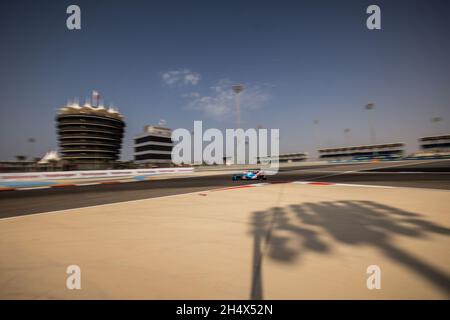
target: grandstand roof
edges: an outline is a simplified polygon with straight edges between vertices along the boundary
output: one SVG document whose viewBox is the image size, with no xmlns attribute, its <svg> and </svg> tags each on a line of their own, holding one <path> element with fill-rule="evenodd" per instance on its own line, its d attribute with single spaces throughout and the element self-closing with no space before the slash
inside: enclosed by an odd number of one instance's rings
<svg viewBox="0 0 450 320">
<path fill-rule="evenodd" d="M 426 141 L 443 140 L 450 140 L 450 134 L 448 134 L 444 135 L 428 136 L 420 138 L 419 141 Z"/>
<path fill-rule="evenodd" d="M 396 142 L 398 143 L 388 143 L 380 144 L 368 145 L 352 146 L 344 147 L 330 148 L 320 149 L 318 150 L 320 153 L 324 153 L 339 152 L 346 151 L 367 150 L 375 149 L 392 148 L 399 148 L 404 147 L 404 143 Z"/>
</svg>

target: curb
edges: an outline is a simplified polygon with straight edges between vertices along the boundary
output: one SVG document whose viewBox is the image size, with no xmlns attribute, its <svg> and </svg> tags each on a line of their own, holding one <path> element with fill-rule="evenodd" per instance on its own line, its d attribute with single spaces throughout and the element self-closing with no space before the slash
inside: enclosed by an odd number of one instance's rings
<svg viewBox="0 0 450 320">
<path fill-rule="evenodd" d="M 18 190 L 16 188 L 2 187 L 0 187 L 0 191 L 11 191 Z"/>
<path fill-rule="evenodd" d="M 388 189 L 392 189 L 397 188 L 392 186 L 368 185 L 355 184 L 337 183 L 328 182 L 312 181 L 293 181 L 289 182 L 277 181 L 269 182 L 256 184 L 242 185 L 216 189 L 211 190 L 207 192 L 201 192 L 197 194 L 201 196 L 206 196 L 209 194 L 207 193 L 222 191 L 240 189 L 256 187 L 262 187 L 270 185 L 283 184 L 281 183 L 292 184 L 296 184 L 316 186 L 332 186 L 355 187 L 377 188 Z"/>
<path fill-rule="evenodd" d="M 119 181 L 108 181 L 98 182 L 88 183 L 66 184 L 58 184 L 46 186 L 24 187 L 15 188 L 11 187 L 0 187 L 0 191 L 15 191 L 13 190 L 19 191 L 34 190 L 43 189 L 54 188 L 59 189 L 57 188 L 76 187 L 88 186 L 97 185 L 111 185 L 124 183 L 133 182 L 139 182 L 139 180 L 135 181 L 123 181 L 117 180 Z"/>
</svg>

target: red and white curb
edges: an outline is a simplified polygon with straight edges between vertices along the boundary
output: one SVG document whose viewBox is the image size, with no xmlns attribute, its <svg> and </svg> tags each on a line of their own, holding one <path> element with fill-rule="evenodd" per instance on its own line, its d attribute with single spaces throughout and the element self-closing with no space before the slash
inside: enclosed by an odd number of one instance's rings
<svg viewBox="0 0 450 320">
<path fill-rule="evenodd" d="M 11 187 L 0 187 L 0 192 L 3 191 L 15 191 L 32 190 L 47 189 L 56 188 L 77 187 L 87 186 L 98 185 L 108 185 L 125 183 L 130 182 L 137 182 L 135 181 L 125 181 L 115 180 L 113 181 L 108 181 L 96 182 L 86 183 L 64 184 L 57 184 L 45 186 L 23 187 L 17 187 L 19 188 Z"/>
<path fill-rule="evenodd" d="M 261 183 L 257 184 L 241 185 L 223 188 L 215 189 L 204 192 L 197 193 L 202 196 L 207 196 L 208 193 L 213 192 L 240 189 L 256 187 L 262 187 L 270 185 L 279 184 L 298 184 L 302 185 L 323 186 L 335 186 L 354 187 L 377 188 L 388 189 L 392 189 L 397 187 L 390 186 L 368 185 L 357 184 L 335 183 L 328 182 L 308 181 L 295 181 L 291 182 L 275 181 L 277 182 Z"/>
<path fill-rule="evenodd" d="M 4 187 L 0 187 L 0 191 L 11 191 L 18 190 L 16 188 Z"/>
<path fill-rule="evenodd" d="M 197 193 L 202 196 L 206 196 L 208 193 L 213 192 L 222 191 L 240 189 L 256 187 L 261 187 L 266 186 L 272 184 L 270 183 L 260 183 L 256 184 L 240 185 L 228 187 L 224 188 L 214 189 L 203 192 Z"/>
</svg>

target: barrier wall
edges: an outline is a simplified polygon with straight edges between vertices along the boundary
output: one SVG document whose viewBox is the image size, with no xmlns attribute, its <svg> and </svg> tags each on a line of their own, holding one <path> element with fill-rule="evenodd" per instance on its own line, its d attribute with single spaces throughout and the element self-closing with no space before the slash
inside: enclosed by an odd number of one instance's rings
<svg viewBox="0 0 450 320">
<path fill-rule="evenodd" d="M 23 180 L 62 179 L 98 178 L 145 175 L 169 174 L 178 173 L 187 173 L 194 172 L 194 168 L 184 168 L 164 168 L 142 169 L 112 170 L 82 171 L 70 171 L 48 172 L 39 172 L 17 173 L 0 173 L 0 181 Z"/>
</svg>

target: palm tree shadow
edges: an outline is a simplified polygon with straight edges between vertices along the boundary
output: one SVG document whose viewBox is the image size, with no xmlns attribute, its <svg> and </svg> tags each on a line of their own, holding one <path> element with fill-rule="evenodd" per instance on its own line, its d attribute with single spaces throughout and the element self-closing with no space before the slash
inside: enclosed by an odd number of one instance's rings
<svg viewBox="0 0 450 320">
<path fill-rule="evenodd" d="M 275 207 L 267 211 L 261 212 L 254 212 L 252 216 L 252 224 L 253 226 L 252 233 L 254 241 L 253 250 L 252 278 L 250 299 L 255 300 L 259 300 L 263 299 L 262 273 L 262 265 L 263 257 L 267 255 L 273 259 L 284 262 L 292 262 L 299 258 L 301 251 L 294 247 L 289 246 L 292 234 L 298 242 L 298 246 L 304 248 L 323 253 L 325 253 L 329 250 L 328 246 L 317 237 L 317 232 L 294 224 L 290 223 L 287 213 L 283 208 Z M 278 231 L 286 231 L 289 235 L 280 235 Z"/>
<path fill-rule="evenodd" d="M 387 257 L 406 267 L 425 279 L 446 294 L 450 296 L 450 277 L 444 272 L 439 270 L 407 252 L 394 244 L 393 237 L 397 235 L 414 238 L 425 238 L 433 234 L 450 235 L 450 229 L 436 224 L 424 219 L 422 215 L 406 211 L 371 201 L 336 201 L 330 202 L 304 203 L 283 208 L 275 207 L 267 211 L 253 212 L 252 217 L 252 228 L 251 233 L 254 239 L 253 254 L 253 260 L 250 299 L 263 299 L 262 271 L 263 261 L 265 257 L 284 263 L 291 263 L 297 260 L 310 251 L 326 254 L 331 252 L 331 245 L 324 242 L 319 235 L 323 231 L 335 241 L 349 245 L 369 245 L 377 248 Z"/>
</svg>

